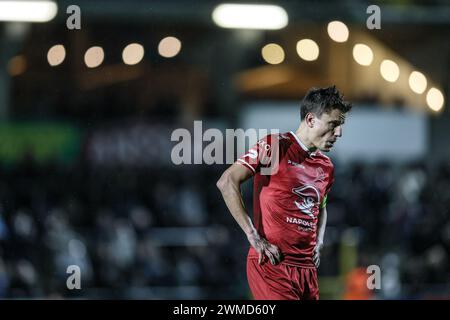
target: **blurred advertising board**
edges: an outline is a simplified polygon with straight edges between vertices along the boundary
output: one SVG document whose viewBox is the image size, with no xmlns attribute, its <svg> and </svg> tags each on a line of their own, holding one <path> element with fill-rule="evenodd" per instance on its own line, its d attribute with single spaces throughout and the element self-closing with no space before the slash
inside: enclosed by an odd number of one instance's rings
<svg viewBox="0 0 450 320">
<path fill-rule="evenodd" d="M 80 151 L 81 133 L 77 127 L 69 124 L 56 122 L 57 123 L 49 122 L 15 122 L 0 124 L 0 163 L 10 165 L 22 160 L 26 156 L 31 156 L 39 163 L 44 163 L 50 161 L 69 163 L 75 160 L 78 156 Z"/>
</svg>

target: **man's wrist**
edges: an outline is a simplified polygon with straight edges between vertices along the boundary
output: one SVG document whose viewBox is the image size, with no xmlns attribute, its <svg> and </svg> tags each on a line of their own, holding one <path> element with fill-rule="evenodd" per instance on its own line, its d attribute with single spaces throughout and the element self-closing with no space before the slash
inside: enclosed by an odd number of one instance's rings
<svg viewBox="0 0 450 320">
<path fill-rule="evenodd" d="M 253 229 L 246 230 L 245 233 L 247 236 L 247 237 L 251 236 L 255 236 L 259 234 L 257 233 L 256 229 L 252 228 Z"/>
</svg>

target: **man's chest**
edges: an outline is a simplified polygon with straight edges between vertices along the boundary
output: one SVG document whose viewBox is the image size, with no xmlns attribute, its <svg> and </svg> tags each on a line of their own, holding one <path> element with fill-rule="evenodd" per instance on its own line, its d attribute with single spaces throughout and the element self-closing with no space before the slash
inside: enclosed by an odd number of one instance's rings
<svg viewBox="0 0 450 320">
<path fill-rule="evenodd" d="M 329 181 L 329 169 L 319 161 L 309 158 L 303 159 L 299 157 L 290 157 L 286 156 L 280 163 L 279 171 L 274 180 L 279 184 L 284 185 L 287 189 L 305 186 L 313 186 L 320 191 L 325 189 Z"/>
</svg>

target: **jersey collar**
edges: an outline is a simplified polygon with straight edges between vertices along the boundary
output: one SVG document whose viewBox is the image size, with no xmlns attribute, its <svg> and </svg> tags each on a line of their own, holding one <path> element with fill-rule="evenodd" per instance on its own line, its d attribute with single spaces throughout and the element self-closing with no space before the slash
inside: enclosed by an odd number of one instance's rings
<svg viewBox="0 0 450 320">
<path fill-rule="evenodd" d="M 289 132 L 295 139 L 302 149 L 308 153 L 308 155 L 313 156 L 315 156 L 318 150 L 314 151 L 310 151 L 301 141 L 298 137 L 293 131 L 289 131 Z"/>
</svg>

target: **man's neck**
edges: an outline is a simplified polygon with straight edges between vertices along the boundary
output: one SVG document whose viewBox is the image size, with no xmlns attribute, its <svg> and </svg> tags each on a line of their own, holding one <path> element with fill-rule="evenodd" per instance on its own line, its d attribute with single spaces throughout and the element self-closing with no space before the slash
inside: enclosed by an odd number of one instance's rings
<svg viewBox="0 0 450 320">
<path fill-rule="evenodd" d="M 306 128 L 305 128 L 301 126 L 295 131 L 295 134 L 298 138 L 301 143 L 311 152 L 313 152 L 317 149 L 313 144 L 308 138 L 307 131 L 306 133 Z"/>
</svg>

